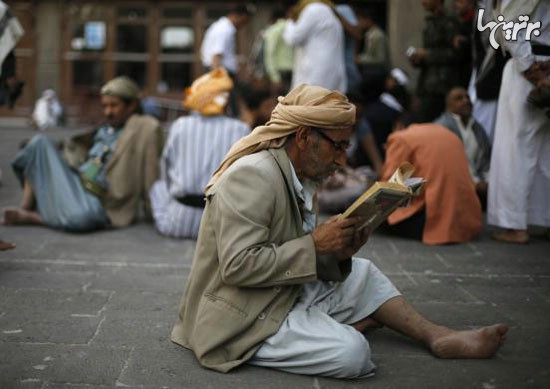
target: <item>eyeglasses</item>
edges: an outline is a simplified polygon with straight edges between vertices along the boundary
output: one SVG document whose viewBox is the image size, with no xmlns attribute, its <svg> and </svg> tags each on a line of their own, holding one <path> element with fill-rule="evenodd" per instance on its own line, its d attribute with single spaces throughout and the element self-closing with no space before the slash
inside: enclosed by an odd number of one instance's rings
<svg viewBox="0 0 550 389">
<path fill-rule="evenodd" d="M 310 128 L 314 131 L 333 146 L 336 151 L 341 152 L 345 152 L 350 146 L 350 142 L 346 140 L 342 141 L 336 141 L 331 138 L 327 135 L 320 129 L 318 128 L 312 127 Z"/>
</svg>

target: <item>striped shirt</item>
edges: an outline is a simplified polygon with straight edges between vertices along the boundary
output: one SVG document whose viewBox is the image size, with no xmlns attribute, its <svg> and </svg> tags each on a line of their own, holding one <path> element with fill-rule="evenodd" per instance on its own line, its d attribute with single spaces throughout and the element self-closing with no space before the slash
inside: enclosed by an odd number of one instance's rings
<svg viewBox="0 0 550 389">
<path fill-rule="evenodd" d="M 238 140 L 250 132 L 250 128 L 243 122 L 224 116 L 206 117 L 194 112 L 189 116 L 179 118 L 172 125 L 161 159 L 161 178 L 152 187 L 150 192 L 151 202 L 156 228 L 162 234 L 175 237 L 197 238 L 203 208 L 190 207 L 182 204 L 175 199 L 189 195 L 201 195 L 214 171 L 219 165 L 232 145 Z"/>
</svg>

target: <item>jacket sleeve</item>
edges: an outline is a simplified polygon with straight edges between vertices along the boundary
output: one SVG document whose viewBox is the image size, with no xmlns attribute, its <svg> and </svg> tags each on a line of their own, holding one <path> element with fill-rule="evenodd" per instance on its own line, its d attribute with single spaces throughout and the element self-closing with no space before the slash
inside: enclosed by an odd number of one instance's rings
<svg viewBox="0 0 550 389">
<path fill-rule="evenodd" d="M 276 185 L 278 180 L 267 171 L 249 165 L 226 172 L 223 184 L 223 190 L 213 194 L 209 201 L 211 221 L 214 225 L 221 277 L 224 283 L 241 287 L 268 287 L 278 285 L 300 284 L 316 280 L 316 256 L 314 244 L 310 234 L 284 242 L 271 242 L 271 225 L 281 212 L 289 212 L 278 198 Z"/>
<path fill-rule="evenodd" d="M 148 132 L 147 138 L 145 141 L 145 150 L 143 158 L 143 181 L 142 194 L 145 214 L 147 219 L 151 219 L 151 208 L 150 204 L 149 191 L 154 182 L 159 178 L 159 159 L 162 151 L 163 143 L 163 130 L 158 126 L 156 126 L 153 131 Z"/>
</svg>

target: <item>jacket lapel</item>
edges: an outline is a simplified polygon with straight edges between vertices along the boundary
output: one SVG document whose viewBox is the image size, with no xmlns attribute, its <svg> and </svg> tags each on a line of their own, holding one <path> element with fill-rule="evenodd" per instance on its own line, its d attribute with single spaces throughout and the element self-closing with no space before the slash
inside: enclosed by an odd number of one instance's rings
<svg viewBox="0 0 550 389">
<path fill-rule="evenodd" d="M 117 161 L 124 153 L 129 146 L 136 133 L 140 130 L 140 128 L 137 115 L 132 115 L 126 122 L 121 134 L 117 141 L 115 149 L 111 158 L 107 164 L 106 169 L 107 172 L 110 171 Z"/>
<path fill-rule="evenodd" d="M 297 221 L 297 225 L 300 236 L 304 236 L 303 225 L 303 221 L 298 202 L 294 188 L 293 179 L 292 181 L 291 163 L 286 152 L 283 147 L 276 149 L 270 149 L 268 150 L 273 156 L 281 171 L 283 175 L 287 190 L 289 194 L 292 206 L 294 217 Z"/>
</svg>

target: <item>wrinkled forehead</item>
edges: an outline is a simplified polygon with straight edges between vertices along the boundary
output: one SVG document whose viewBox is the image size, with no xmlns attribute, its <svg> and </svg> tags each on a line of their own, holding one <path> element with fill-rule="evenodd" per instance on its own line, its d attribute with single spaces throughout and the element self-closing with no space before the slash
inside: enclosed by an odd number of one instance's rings
<svg viewBox="0 0 550 389">
<path fill-rule="evenodd" d="M 341 127 L 343 128 L 333 129 L 325 129 L 319 128 L 322 130 L 327 134 L 331 136 L 333 139 L 338 140 L 345 140 L 350 138 L 354 131 L 354 127 L 352 126 Z"/>
</svg>

